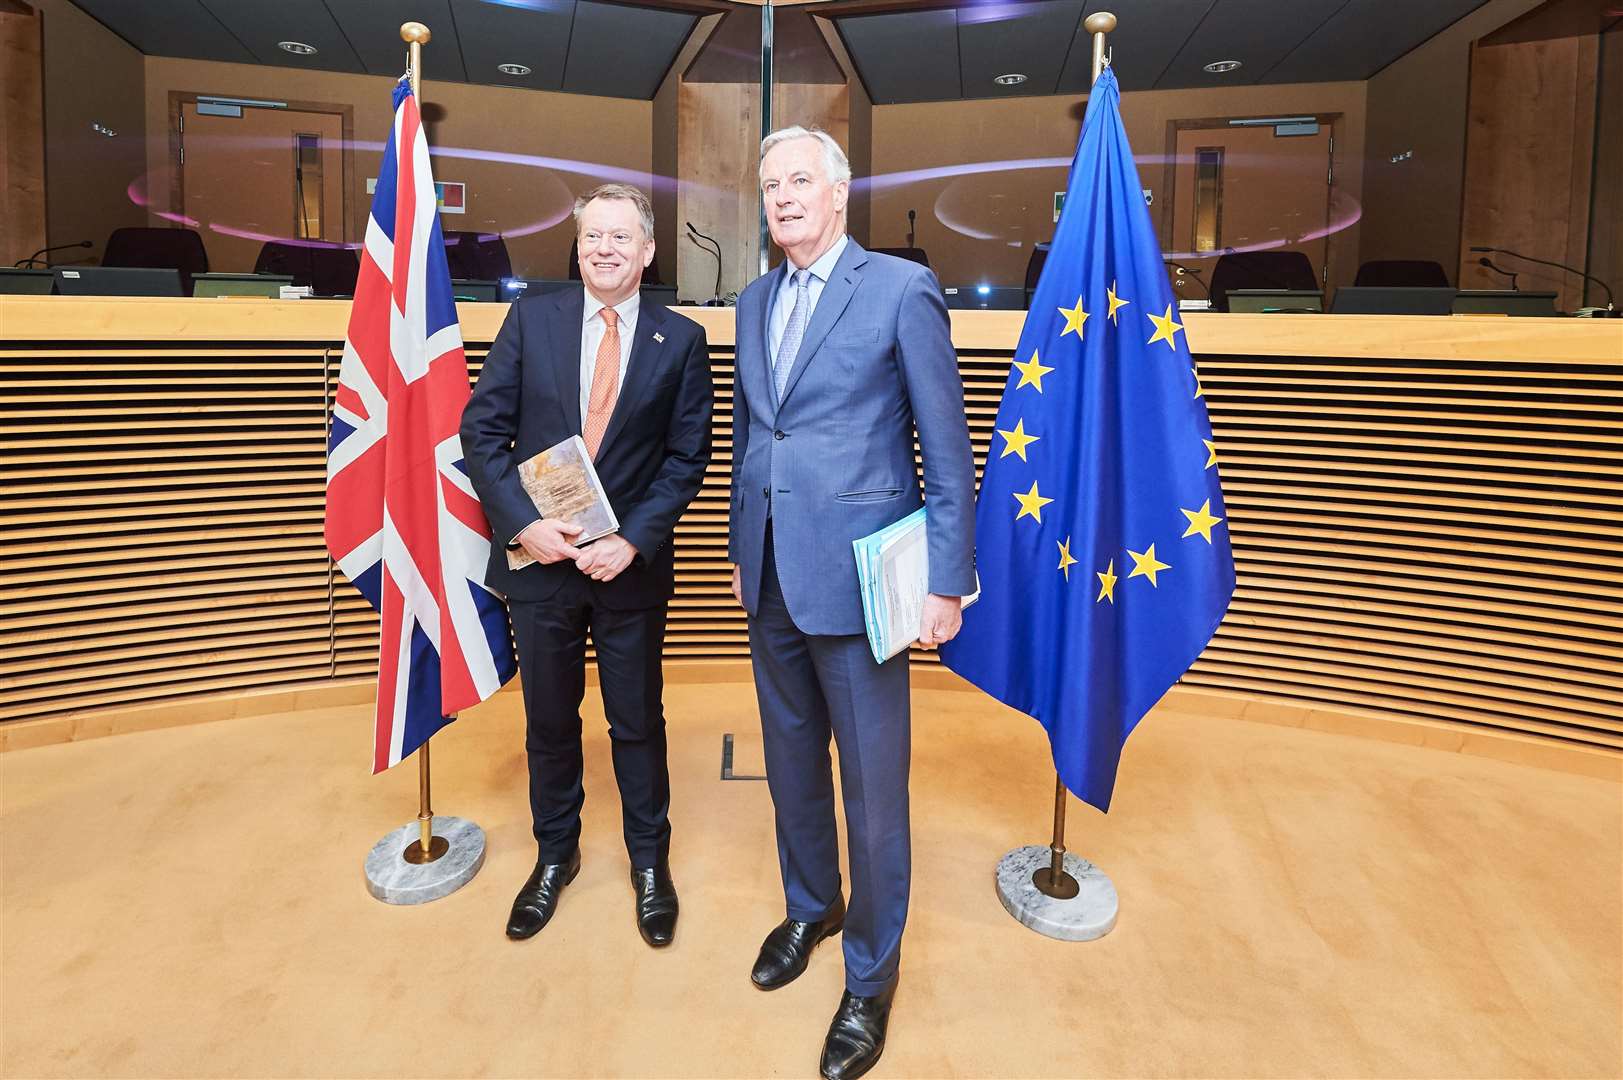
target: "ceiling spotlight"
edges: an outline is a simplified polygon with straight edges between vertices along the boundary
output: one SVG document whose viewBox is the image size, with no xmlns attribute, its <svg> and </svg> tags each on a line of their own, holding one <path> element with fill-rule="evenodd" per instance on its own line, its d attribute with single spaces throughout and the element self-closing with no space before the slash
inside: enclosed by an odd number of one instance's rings
<svg viewBox="0 0 1623 1080">
<path fill-rule="evenodd" d="M 308 44 L 296 41 L 287 40 L 278 42 L 278 48 L 295 55 L 304 56 L 314 55 L 318 52 L 317 48 Z"/>
<path fill-rule="evenodd" d="M 1014 86 L 1019 85 L 1027 81 L 1028 76 L 1021 73 L 1009 73 L 996 76 L 992 81 L 996 84 L 1002 86 Z"/>
<path fill-rule="evenodd" d="M 501 73 L 510 76 L 520 77 L 532 74 L 532 68 L 523 64 L 513 63 L 502 63 L 497 66 L 497 70 Z"/>
<path fill-rule="evenodd" d="M 1237 60 L 1219 60 L 1204 65 L 1203 70 L 1209 73 L 1226 73 L 1238 69 L 1242 66 L 1242 62 Z"/>
</svg>

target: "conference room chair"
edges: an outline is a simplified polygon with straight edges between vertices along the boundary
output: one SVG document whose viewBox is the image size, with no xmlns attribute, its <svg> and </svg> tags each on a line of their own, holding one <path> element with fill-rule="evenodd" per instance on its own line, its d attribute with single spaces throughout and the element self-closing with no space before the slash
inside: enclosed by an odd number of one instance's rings
<svg viewBox="0 0 1623 1080">
<path fill-rule="evenodd" d="M 1050 252 L 1051 242 L 1036 242 L 1029 258 L 1025 273 L 1024 287 L 1025 299 L 1025 306 L 1029 310 L 1031 300 Z"/>
<path fill-rule="evenodd" d="M 1356 274 L 1354 285 L 1361 287 L 1421 287 L 1448 288 L 1451 284 L 1443 267 L 1438 262 L 1427 260 L 1374 260 L 1362 263 Z"/>
<path fill-rule="evenodd" d="M 1233 290 L 1250 289 L 1293 290 L 1309 291 L 1322 289 L 1322 284 L 1309 259 L 1304 253 L 1287 251 L 1260 251 L 1256 252 L 1230 252 L 1219 257 L 1212 271 L 1210 282 L 1210 291 L 1213 311 L 1229 312 L 1228 293 Z"/>
<path fill-rule="evenodd" d="M 931 265 L 926 252 L 922 248 L 912 247 L 881 247 L 870 249 L 871 251 L 892 256 L 917 263 L 926 267 Z"/>
<path fill-rule="evenodd" d="M 105 267 L 156 269 L 174 269 L 180 273 L 183 294 L 190 296 L 193 290 L 193 275 L 208 272 L 210 263 L 200 234 L 193 229 L 177 227 L 126 227 L 113 230 L 106 243 L 101 265 Z"/>
<path fill-rule="evenodd" d="M 578 242 L 572 240 L 568 258 L 567 279 L 574 281 L 581 280 L 578 258 Z M 644 268 L 641 279 L 641 285 L 659 285 L 663 284 L 659 274 L 659 265 L 657 254 L 648 266 Z"/>
<path fill-rule="evenodd" d="M 450 277 L 454 279 L 493 281 L 513 276 L 511 259 L 504 240 L 500 235 L 473 231 L 445 231 L 443 234 Z"/>
<path fill-rule="evenodd" d="M 338 245 L 319 245 L 273 241 L 263 244 L 253 271 L 257 274 L 290 275 L 295 286 L 310 286 L 316 296 L 353 296 L 359 269 L 359 260 L 355 251 Z"/>
</svg>

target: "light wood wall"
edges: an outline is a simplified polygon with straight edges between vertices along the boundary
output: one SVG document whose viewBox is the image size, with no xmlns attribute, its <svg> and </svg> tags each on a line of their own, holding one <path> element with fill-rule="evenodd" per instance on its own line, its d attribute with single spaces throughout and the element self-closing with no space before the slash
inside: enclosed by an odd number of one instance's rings
<svg viewBox="0 0 1623 1080">
<path fill-rule="evenodd" d="M 1186 323 L 1212 416 L 1240 583 L 1222 629 L 1183 683 L 1295 706 L 1328 706 L 1599 747 L 1623 747 L 1623 544 L 1614 525 L 1623 502 L 1623 337 L 1600 320 L 1189 315 Z M 342 302 L 0 299 L 0 510 L 8 524 L 0 548 L 0 719 L 96 716 L 117 706 L 339 685 L 374 671 L 375 619 L 326 558 L 321 539 L 325 418 L 348 311 Z M 725 556 L 732 386 L 732 312 L 685 310 L 707 326 L 717 373 L 716 449 L 703 490 L 678 527 L 678 592 L 672 606 L 667 656 L 673 661 L 740 661 L 748 655 L 743 615 L 730 597 Z M 952 318 L 976 454 L 983 461 L 1022 315 L 958 311 Z M 475 371 L 506 310 L 503 305 L 462 305 L 462 325 Z"/>
<path fill-rule="evenodd" d="M 10 266 L 44 246 L 46 233 L 41 42 L 41 20 L 36 10 L 18 0 L 0 0 L 0 224 L 0 266 Z"/>
</svg>

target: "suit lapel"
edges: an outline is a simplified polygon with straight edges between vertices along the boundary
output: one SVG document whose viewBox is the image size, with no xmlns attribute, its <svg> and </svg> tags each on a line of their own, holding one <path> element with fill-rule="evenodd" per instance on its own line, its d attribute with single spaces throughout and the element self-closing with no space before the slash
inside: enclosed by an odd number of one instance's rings
<svg viewBox="0 0 1623 1080">
<path fill-rule="evenodd" d="M 806 368 L 815 357 L 820 346 L 849 303 L 861 278 L 860 268 L 866 261 L 866 252 L 853 240 L 848 240 L 846 247 L 837 261 L 817 303 L 810 322 L 804 335 L 794 364 L 789 374 L 779 407 L 790 397 Z"/>
<path fill-rule="evenodd" d="M 665 348 L 662 333 L 660 342 L 653 340 L 664 324 L 664 309 L 643 299 L 639 306 L 637 323 L 624 381 L 616 398 L 616 403 L 599 448 L 598 457 L 601 458 L 625 426 L 630 415 L 634 413 L 652 378 L 654 370 L 658 368 Z"/>
<path fill-rule="evenodd" d="M 582 418 L 580 412 L 580 370 L 582 342 L 582 325 L 584 309 L 584 290 L 566 290 L 559 294 L 551 327 L 551 359 L 567 431 L 574 435 L 582 432 Z"/>
<path fill-rule="evenodd" d="M 760 336 L 763 361 L 743 376 L 753 385 L 759 379 L 760 399 L 764 406 L 763 414 L 775 416 L 778 405 L 772 377 L 772 361 L 770 343 L 771 314 L 774 302 L 785 275 L 787 263 L 785 261 L 768 273 L 765 286 L 762 291 L 762 309 L 756 321 Z"/>
</svg>

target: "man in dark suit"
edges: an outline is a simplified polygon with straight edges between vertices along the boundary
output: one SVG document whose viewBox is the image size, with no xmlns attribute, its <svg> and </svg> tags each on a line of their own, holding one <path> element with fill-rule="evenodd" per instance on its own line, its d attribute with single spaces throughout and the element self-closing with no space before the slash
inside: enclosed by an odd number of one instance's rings
<svg viewBox="0 0 1623 1080">
<path fill-rule="evenodd" d="M 844 232 L 850 164 L 827 133 L 789 127 L 763 140 L 759 175 L 769 228 L 787 261 L 747 287 L 738 300 L 730 546 L 734 592 L 746 610 L 788 917 L 767 935 L 751 975 L 757 987 L 775 990 L 799 976 L 817 942 L 844 930 L 845 991 L 825 1041 L 820 1070 L 830 1080 L 853 1080 L 879 1061 L 895 989 L 910 882 L 908 790 L 910 713 L 907 653 L 876 664 L 867 641 L 852 541 L 899 520 L 922 505 L 913 447 L 918 436 L 928 510 L 928 590 L 918 634 L 925 647 L 949 641 L 960 629 L 961 598 L 975 591 L 973 556 L 974 464 L 947 311 L 934 275 L 924 266 L 864 250 Z M 830 736 L 838 744 L 849 853 L 849 907 L 842 892 L 829 747 Z"/>
<path fill-rule="evenodd" d="M 506 931 L 512 939 L 530 938 L 546 924 L 579 868 L 583 767 L 581 741 L 587 633 L 592 637 L 609 728 L 640 934 L 653 947 L 673 939 L 678 906 L 669 866 L 669 786 L 662 700 L 662 652 L 667 609 L 674 583 L 673 530 L 700 487 L 710 453 L 713 388 L 705 332 L 696 323 L 639 298 L 640 276 L 655 254 L 649 198 L 636 188 L 611 183 L 576 200 L 575 215 L 583 290 L 544 295 L 514 303 L 492 347 L 463 417 L 461 435 L 468 472 L 498 539 L 539 561 L 511 571 L 501 544 L 494 544 L 486 583 L 509 598 L 525 700 L 531 804 L 538 862 L 516 897 Z M 570 542 L 580 531 L 561 521 L 541 518 L 519 479 L 518 463 L 577 433 L 582 436 L 620 524 L 619 532 L 578 547 Z"/>
</svg>

